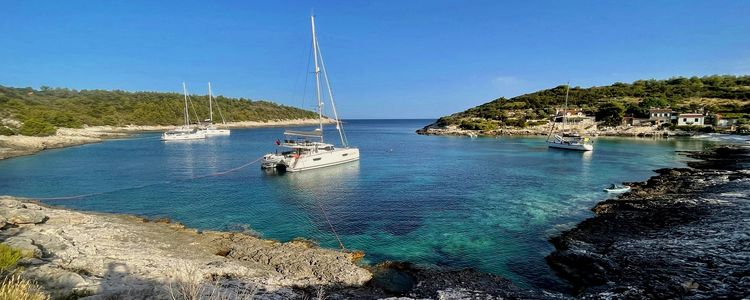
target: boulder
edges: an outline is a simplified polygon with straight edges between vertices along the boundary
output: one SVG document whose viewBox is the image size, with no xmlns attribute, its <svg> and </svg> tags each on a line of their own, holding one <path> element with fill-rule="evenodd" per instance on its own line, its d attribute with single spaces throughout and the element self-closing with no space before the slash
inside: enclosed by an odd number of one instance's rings
<svg viewBox="0 0 750 300">
<path fill-rule="evenodd" d="M 47 220 L 47 216 L 40 210 L 34 210 L 22 208 L 23 209 L 11 208 L 0 208 L 0 216 L 4 217 L 6 220 L 5 222 L 16 225 L 25 224 L 37 224 L 45 222 Z"/>
</svg>

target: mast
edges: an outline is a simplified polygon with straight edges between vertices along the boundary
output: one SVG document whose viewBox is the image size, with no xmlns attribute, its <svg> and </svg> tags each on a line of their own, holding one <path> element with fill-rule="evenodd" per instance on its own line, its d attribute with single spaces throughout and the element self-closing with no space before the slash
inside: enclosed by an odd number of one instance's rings
<svg viewBox="0 0 750 300">
<path fill-rule="evenodd" d="M 566 119 L 568 111 L 568 105 L 569 85 L 569 81 L 566 85 L 565 104 L 563 112 L 562 133 L 564 137 Z"/>
<path fill-rule="evenodd" d="M 189 125 L 189 120 L 188 103 L 187 96 L 186 85 L 184 81 L 183 83 L 184 101 L 185 107 L 184 112 L 185 126 L 188 127 Z"/>
<path fill-rule="evenodd" d="M 212 97 L 211 84 L 212 83 L 208 82 L 208 86 L 209 106 L 209 112 L 210 116 L 209 121 L 210 119 L 211 124 L 213 124 L 212 109 Z"/>
<path fill-rule="evenodd" d="M 328 77 L 326 68 L 323 57 L 322 52 L 318 43 L 317 45 L 318 53 L 320 57 L 320 64 L 322 69 L 323 77 L 325 81 L 334 117 L 336 124 L 336 128 L 339 134 L 341 141 L 343 147 L 348 147 L 348 142 L 344 133 L 343 125 L 340 120 L 338 116 L 336 108 L 333 94 L 329 78 Z"/>
<path fill-rule="evenodd" d="M 317 39 L 316 35 L 315 26 L 314 16 L 311 16 L 312 40 L 314 56 L 315 73 L 316 87 L 316 94 L 318 106 L 319 122 L 319 126 L 321 133 L 321 142 L 323 142 L 323 134 L 322 136 L 323 128 L 322 108 L 323 104 L 321 100 L 320 74 L 320 70 L 318 60 L 318 56 Z"/>
</svg>

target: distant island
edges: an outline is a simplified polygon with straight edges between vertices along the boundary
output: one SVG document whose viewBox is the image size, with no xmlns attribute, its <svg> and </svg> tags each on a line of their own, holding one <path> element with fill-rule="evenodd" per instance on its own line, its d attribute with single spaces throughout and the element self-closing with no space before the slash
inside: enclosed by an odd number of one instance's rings
<svg viewBox="0 0 750 300">
<path fill-rule="evenodd" d="M 0 86 L 0 159 L 35 153 L 42 150 L 98 142 L 104 139 L 124 136 L 131 132 L 162 130 L 167 130 L 183 122 L 184 99 L 182 94 L 162 92 L 139 92 L 95 90 L 73 90 L 65 88 L 19 88 Z M 315 124 L 319 122 L 317 113 L 266 101 L 255 101 L 250 99 L 215 96 L 219 107 L 214 106 L 214 116 L 220 112 L 227 120 L 226 127 L 241 128 L 268 126 L 282 126 Z M 209 117 L 208 95 L 190 95 L 191 102 L 190 113 L 191 121 L 201 121 Z"/>
<path fill-rule="evenodd" d="M 618 82 L 611 85 L 586 88 L 570 87 L 567 110 L 563 110 L 567 86 L 563 85 L 507 99 L 502 97 L 464 111 L 440 118 L 435 122 L 417 131 L 420 134 L 451 135 L 513 135 L 518 134 L 535 135 L 546 134 L 553 120 L 561 121 L 563 114 L 572 131 L 592 135 L 658 136 L 704 132 L 750 133 L 750 76 L 715 75 L 700 77 L 679 77 L 662 80 L 639 80 L 629 84 Z"/>
</svg>

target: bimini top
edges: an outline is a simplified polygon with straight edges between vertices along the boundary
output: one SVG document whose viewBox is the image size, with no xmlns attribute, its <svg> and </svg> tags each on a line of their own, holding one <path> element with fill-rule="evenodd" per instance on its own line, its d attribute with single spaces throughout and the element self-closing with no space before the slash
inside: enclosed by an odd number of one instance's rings
<svg viewBox="0 0 750 300">
<path fill-rule="evenodd" d="M 322 137 L 322 131 L 318 129 L 317 129 L 313 131 L 303 131 L 289 130 L 285 130 L 284 135 L 302 136 L 307 137 Z"/>
</svg>

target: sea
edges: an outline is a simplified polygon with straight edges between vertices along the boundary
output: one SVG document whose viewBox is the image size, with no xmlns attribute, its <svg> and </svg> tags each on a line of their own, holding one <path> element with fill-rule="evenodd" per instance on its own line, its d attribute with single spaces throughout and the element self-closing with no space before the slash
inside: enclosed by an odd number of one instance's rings
<svg viewBox="0 0 750 300">
<path fill-rule="evenodd" d="M 61 149 L 47 150 L 37 154 L 0 161 L 0 194 L 35 198 L 51 205 L 81 210 L 130 214 L 151 218 L 167 217 L 197 229 L 241 231 L 280 241 L 303 238 L 315 241 L 325 247 L 364 251 L 364 264 L 374 264 L 385 261 L 406 261 L 427 267 L 470 268 L 503 276 L 520 286 L 563 289 L 565 285 L 545 263 L 544 258 L 554 250 L 548 239 L 592 216 L 590 209 L 598 202 L 613 197 L 602 190 L 610 184 L 647 180 L 659 168 L 684 166 L 689 159 L 679 152 L 705 149 L 722 142 L 715 135 L 698 138 L 595 138 L 595 151 L 579 152 L 547 148 L 544 137 L 490 137 L 422 136 L 414 132 L 434 120 L 349 120 L 343 123 L 349 142 L 361 150 L 361 161 L 327 168 L 296 173 L 264 172 L 257 161 L 263 154 L 277 151 L 276 139 L 283 139 L 283 128 L 233 129 L 231 135 L 198 141 L 164 142 L 159 140 L 160 133 L 143 133 L 126 138 Z M 338 135 L 332 126 L 326 129 L 326 139 L 338 144 Z"/>
</svg>

